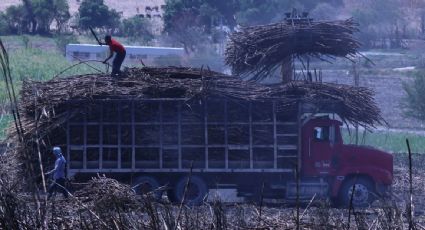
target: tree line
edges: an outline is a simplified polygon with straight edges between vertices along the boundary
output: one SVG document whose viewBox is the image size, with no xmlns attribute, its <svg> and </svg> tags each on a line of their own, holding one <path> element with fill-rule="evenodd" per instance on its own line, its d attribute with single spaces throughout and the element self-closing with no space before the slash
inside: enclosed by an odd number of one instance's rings
<svg viewBox="0 0 425 230">
<path fill-rule="evenodd" d="M 189 51 L 197 50 L 198 44 L 207 42 L 214 43 L 221 43 L 228 33 L 242 26 L 264 24 L 282 21 L 285 17 L 285 13 L 295 8 L 301 11 L 307 11 L 314 20 L 332 20 L 353 17 L 360 23 L 360 32 L 356 35 L 366 48 L 402 48 L 404 39 L 425 37 L 425 2 L 417 0 L 290 0 L 285 1 L 277 0 L 166 0 L 163 18 L 164 26 L 161 36 L 166 36 L 171 41 L 183 46 Z M 8 7 L 5 11 L 0 13 L 0 34 L 33 34 L 72 33 L 84 31 L 91 27 L 117 35 L 139 38 L 148 40 L 154 37 L 150 20 L 139 15 L 129 18 L 123 18 L 121 14 L 114 9 L 110 9 L 102 0 L 82 0 L 78 12 L 74 15 L 70 14 L 68 0 L 23 0 L 20 4 Z"/>
<path fill-rule="evenodd" d="M 124 36 L 140 36 L 149 38 L 152 37 L 151 31 L 149 30 L 150 26 L 148 21 L 137 16 L 129 18 L 122 18 L 122 15 L 114 9 L 110 9 L 102 0 L 82 0 L 78 11 L 75 15 L 71 15 L 69 11 L 69 5 L 67 0 L 22 0 L 21 4 L 10 6 L 4 12 L 0 12 L 0 35 L 10 35 L 33 34 L 45 35 L 79 33 L 77 32 L 86 31 L 91 27 L 99 30 L 103 30 L 113 34 L 118 34 Z"/>
<path fill-rule="evenodd" d="M 320 1 L 312 0 L 221 0 L 168 0 L 164 17 L 165 26 L 164 31 L 176 37 L 182 43 L 196 44 L 196 40 L 205 41 L 205 38 L 199 38 L 199 35 L 211 35 L 212 40 L 222 37 L 217 35 L 220 31 L 220 27 L 224 25 L 230 30 L 237 29 L 237 26 L 245 26 L 272 23 L 282 21 L 286 16 L 285 14 L 295 8 L 302 12 L 309 12 L 309 16 L 315 20 L 330 20 L 345 19 L 353 17 L 359 24 L 359 31 L 356 35 L 365 48 L 403 48 L 406 39 L 419 38 L 425 38 L 425 2 L 418 0 L 324 0 Z M 197 36 L 188 36 L 192 34 Z"/>
</svg>

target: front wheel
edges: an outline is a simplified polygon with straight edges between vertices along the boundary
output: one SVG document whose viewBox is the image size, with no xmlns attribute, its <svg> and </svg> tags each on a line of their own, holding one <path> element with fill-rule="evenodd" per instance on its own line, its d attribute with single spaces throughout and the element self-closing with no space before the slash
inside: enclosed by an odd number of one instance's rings
<svg viewBox="0 0 425 230">
<path fill-rule="evenodd" d="M 344 183 L 340 191 L 339 200 L 340 204 L 344 207 L 350 207 L 350 203 L 352 203 L 352 207 L 367 207 L 376 199 L 376 195 L 374 187 L 371 181 L 364 178 L 352 178 L 345 182 Z M 354 190 L 354 195 L 353 193 Z"/>
</svg>

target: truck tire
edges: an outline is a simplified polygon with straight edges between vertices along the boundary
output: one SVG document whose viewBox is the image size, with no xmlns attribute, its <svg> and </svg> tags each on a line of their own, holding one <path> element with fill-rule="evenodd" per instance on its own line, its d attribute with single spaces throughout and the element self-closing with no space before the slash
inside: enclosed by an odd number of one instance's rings
<svg viewBox="0 0 425 230">
<path fill-rule="evenodd" d="M 177 203 L 178 201 L 175 194 L 175 189 L 168 189 L 167 192 L 167 197 L 170 203 Z"/>
<path fill-rule="evenodd" d="M 156 200 L 160 200 L 162 196 L 163 191 L 157 190 L 160 186 L 158 181 L 153 177 L 149 176 L 141 176 L 136 179 L 132 186 L 134 191 L 139 195 L 145 195 L 149 193 L 152 193 L 152 195 Z"/>
<path fill-rule="evenodd" d="M 343 183 L 339 195 L 339 202 L 342 207 L 350 207 L 351 197 L 352 199 L 352 206 L 356 208 L 360 208 L 367 207 L 376 199 L 376 195 L 373 183 L 369 180 L 365 178 L 352 178 L 347 181 Z M 353 187 L 355 186 L 354 194 L 352 197 Z"/>
<path fill-rule="evenodd" d="M 184 203 L 191 206 L 201 205 L 202 204 L 204 199 L 208 192 L 208 189 L 206 184 L 203 179 L 197 176 L 193 176 L 190 178 L 190 182 L 188 186 L 187 191 L 185 191 L 187 182 L 189 178 L 190 177 L 184 177 L 179 180 L 174 189 L 174 193 L 176 200 L 176 201 L 180 203 L 184 198 Z"/>
</svg>

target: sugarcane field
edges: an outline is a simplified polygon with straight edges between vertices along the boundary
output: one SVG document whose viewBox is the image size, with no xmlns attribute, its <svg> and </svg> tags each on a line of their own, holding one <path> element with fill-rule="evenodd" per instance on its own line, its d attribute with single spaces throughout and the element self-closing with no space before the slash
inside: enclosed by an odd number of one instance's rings
<svg viewBox="0 0 425 230">
<path fill-rule="evenodd" d="M 0 8 L 0 229 L 166 229 L 329 229 L 360 230 L 425 229 L 425 0 L 232 0 L 138 0 L 1 0 Z"/>
</svg>

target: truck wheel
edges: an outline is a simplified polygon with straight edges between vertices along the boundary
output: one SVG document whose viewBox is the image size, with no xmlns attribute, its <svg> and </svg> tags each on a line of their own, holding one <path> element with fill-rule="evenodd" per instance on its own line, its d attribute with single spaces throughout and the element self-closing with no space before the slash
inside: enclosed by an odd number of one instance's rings
<svg viewBox="0 0 425 230">
<path fill-rule="evenodd" d="M 175 197 L 177 201 L 177 202 L 181 202 L 184 198 L 184 203 L 188 205 L 198 205 L 202 204 L 204 199 L 207 194 L 208 190 L 207 186 L 203 179 L 197 176 L 193 176 L 190 178 L 190 182 L 186 189 L 186 185 L 189 177 L 183 177 L 176 185 L 174 190 L 175 192 Z"/>
<path fill-rule="evenodd" d="M 371 181 L 364 178 L 352 178 L 344 183 L 341 188 L 340 193 L 339 199 L 340 203 L 343 207 L 349 207 L 352 198 L 352 206 L 357 208 L 362 207 L 366 207 L 370 205 L 376 198 L 374 187 Z M 354 185 L 354 193 L 352 196 L 353 189 Z"/>
<path fill-rule="evenodd" d="M 153 197 L 157 200 L 160 200 L 162 196 L 163 191 L 158 190 L 159 186 L 159 182 L 154 178 L 149 176 L 142 176 L 138 178 L 137 178 L 133 184 L 133 190 L 139 195 L 145 195 L 151 193 Z"/>
<path fill-rule="evenodd" d="M 175 194 L 175 189 L 168 189 L 167 192 L 167 197 L 170 203 L 177 203 L 178 201 Z"/>
</svg>

